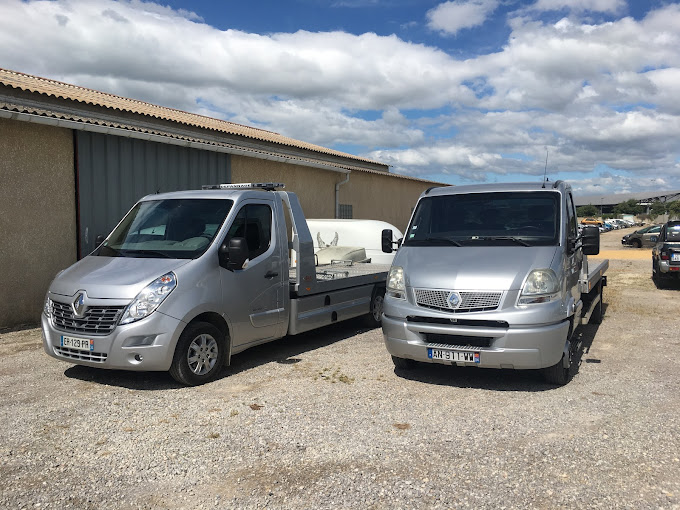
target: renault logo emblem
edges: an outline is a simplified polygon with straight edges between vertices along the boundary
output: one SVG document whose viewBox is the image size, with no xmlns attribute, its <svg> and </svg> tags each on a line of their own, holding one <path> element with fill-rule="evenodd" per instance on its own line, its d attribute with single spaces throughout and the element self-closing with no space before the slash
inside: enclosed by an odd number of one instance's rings
<svg viewBox="0 0 680 510">
<path fill-rule="evenodd" d="M 75 316 L 81 318 L 85 315 L 86 307 L 84 303 L 84 292 L 79 292 L 72 304 L 72 308 Z"/>
<path fill-rule="evenodd" d="M 459 307 L 458 306 L 460 305 L 461 301 L 460 295 L 456 292 L 451 292 L 448 297 L 448 302 L 450 307 L 454 309 Z"/>
</svg>

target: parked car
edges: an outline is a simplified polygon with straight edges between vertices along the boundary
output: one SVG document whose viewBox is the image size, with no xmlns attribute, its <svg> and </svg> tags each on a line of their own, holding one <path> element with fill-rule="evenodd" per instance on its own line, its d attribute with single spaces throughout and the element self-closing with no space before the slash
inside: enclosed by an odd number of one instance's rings
<svg viewBox="0 0 680 510">
<path fill-rule="evenodd" d="M 614 218 L 616 219 L 612 219 L 608 220 L 616 229 L 627 228 L 628 228 L 633 225 L 624 220 Z"/>
<path fill-rule="evenodd" d="M 579 222 L 583 225 L 588 225 L 603 226 L 603 222 L 600 220 L 593 218 L 585 218 Z"/>
<path fill-rule="evenodd" d="M 680 221 L 675 220 L 668 222 L 662 226 L 655 245 L 652 250 L 652 278 L 658 288 L 664 287 L 667 282 L 671 280 L 676 281 L 680 280 Z"/>
<path fill-rule="evenodd" d="M 621 241 L 622 245 L 628 245 L 640 248 L 644 246 L 648 247 L 652 246 L 656 243 L 661 227 L 660 225 L 650 225 L 627 235 L 623 236 Z"/>
</svg>

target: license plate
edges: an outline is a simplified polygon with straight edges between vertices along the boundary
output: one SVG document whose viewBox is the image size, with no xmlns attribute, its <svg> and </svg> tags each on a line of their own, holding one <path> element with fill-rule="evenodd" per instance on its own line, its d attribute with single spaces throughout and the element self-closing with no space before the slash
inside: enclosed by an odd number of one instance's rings
<svg viewBox="0 0 680 510">
<path fill-rule="evenodd" d="M 671 256 L 671 261 L 676 262 L 680 261 L 680 253 L 672 253 Z"/>
<path fill-rule="evenodd" d="M 428 358 L 435 360 L 439 360 L 455 362 L 480 363 L 480 352 L 448 350 L 428 348 Z"/>
<path fill-rule="evenodd" d="M 85 339 L 65 336 L 61 336 L 61 347 L 64 347 L 82 351 L 94 351 L 94 341 L 91 339 Z"/>
</svg>

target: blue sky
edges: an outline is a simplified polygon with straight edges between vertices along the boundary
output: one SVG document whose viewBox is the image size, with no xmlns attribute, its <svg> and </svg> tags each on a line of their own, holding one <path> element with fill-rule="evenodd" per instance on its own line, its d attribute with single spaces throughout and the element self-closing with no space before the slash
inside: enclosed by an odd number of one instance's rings
<svg viewBox="0 0 680 510">
<path fill-rule="evenodd" d="M 394 172 L 452 184 L 541 180 L 548 154 L 547 176 L 568 180 L 581 195 L 680 188 L 680 6 L 678 2 L 617 0 L 377 0 L 219 1 L 63 0 L 41 1 L 3 0 L 0 4 L 0 67 L 37 75 L 270 130 L 305 141 L 382 161 Z"/>
</svg>

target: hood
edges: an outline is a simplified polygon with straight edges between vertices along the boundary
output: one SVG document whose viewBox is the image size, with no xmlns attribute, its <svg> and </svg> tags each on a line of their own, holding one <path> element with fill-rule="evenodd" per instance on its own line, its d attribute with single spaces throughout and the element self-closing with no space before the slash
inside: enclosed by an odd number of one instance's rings
<svg viewBox="0 0 680 510">
<path fill-rule="evenodd" d="M 191 261 L 186 259 L 165 259 L 118 257 L 87 256 L 57 275 L 50 287 L 50 292 L 70 297 L 80 290 L 84 290 L 89 298 L 102 299 L 132 299 L 147 285 L 160 276 L 176 269 Z"/>
<path fill-rule="evenodd" d="M 520 246 L 430 247 L 406 247 L 400 248 L 392 265 L 403 267 L 407 286 L 419 288 L 469 290 L 519 290 L 529 272 L 534 269 L 550 268 L 559 246 L 524 247 Z"/>
</svg>

